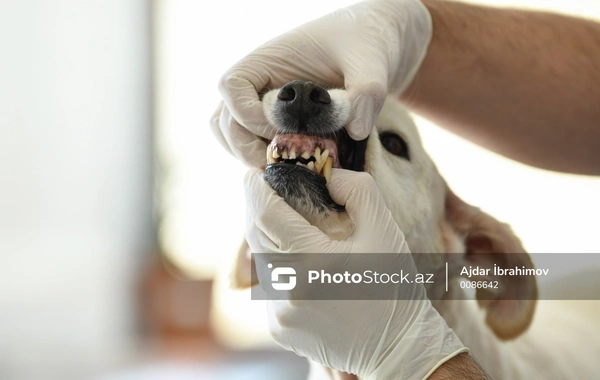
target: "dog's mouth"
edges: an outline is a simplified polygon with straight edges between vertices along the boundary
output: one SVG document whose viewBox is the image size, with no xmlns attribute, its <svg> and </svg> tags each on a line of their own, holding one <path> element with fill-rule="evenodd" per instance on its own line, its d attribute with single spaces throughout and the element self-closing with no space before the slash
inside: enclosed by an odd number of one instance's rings
<svg viewBox="0 0 600 380">
<path fill-rule="evenodd" d="M 318 136 L 302 134 L 277 134 L 268 146 L 266 154 L 268 166 L 279 164 L 299 166 L 325 178 L 327 184 L 331 180 L 331 168 L 340 168 L 358 171 L 364 171 L 365 156 L 367 139 L 360 141 L 356 141 L 350 138 L 346 131 L 343 129 L 335 133 L 325 136 Z"/>
</svg>

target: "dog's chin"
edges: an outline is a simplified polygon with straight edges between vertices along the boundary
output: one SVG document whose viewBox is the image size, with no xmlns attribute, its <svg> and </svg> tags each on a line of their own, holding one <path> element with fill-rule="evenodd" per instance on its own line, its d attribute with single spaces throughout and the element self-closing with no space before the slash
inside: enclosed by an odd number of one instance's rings
<svg viewBox="0 0 600 380">
<path fill-rule="evenodd" d="M 265 179 L 270 185 L 284 200 L 310 223 L 318 228 L 334 240 L 342 240 L 351 235 L 354 227 L 343 206 L 336 203 L 331 197 L 326 186 L 326 178 L 302 166 L 284 163 L 268 164 L 265 170 Z"/>
<path fill-rule="evenodd" d="M 284 163 L 268 164 L 265 170 L 265 178 L 271 186 L 281 196 L 295 209 L 302 209 L 315 214 L 319 214 L 329 210 L 336 211 L 344 211 L 344 206 L 336 204 L 330 196 L 326 186 L 326 179 L 322 176 L 302 166 Z"/>
</svg>

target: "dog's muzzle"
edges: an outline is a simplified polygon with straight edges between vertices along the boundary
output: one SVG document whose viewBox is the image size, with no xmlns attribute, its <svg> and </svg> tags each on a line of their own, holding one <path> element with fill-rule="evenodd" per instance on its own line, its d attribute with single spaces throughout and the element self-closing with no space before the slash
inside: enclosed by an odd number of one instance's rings
<svg viewBox="0 0 600 380">
<path fill-rule="evenodd" d="M 326 185 L 331 180 L 332 168 L 343 168 L 358 171 L 364 170 L 365 155 L 367 139 L 360 141 L 355 141 L 350 138 L 344 127 L 348 115 L 340 116 L 340 107 L 349 107 L 349 103 L 341 104 L 338 98 L 332 98 L 329 92 L 321 86 L 311 82 L 293 81 L 281 88 L 273 102 L 269 101 L 269 112 L 272 116 L 271 121 L 279 131 L 268 146 L 266 154 L 267 164 L 265 171 L 265 178 L 278 194 L 297 210 L 303 209 L 305 217 L 308 209 L 318 212 L 329 210 L 343 211 L 344 207 L 336 204 L 330 197 Z"/>
</svg>

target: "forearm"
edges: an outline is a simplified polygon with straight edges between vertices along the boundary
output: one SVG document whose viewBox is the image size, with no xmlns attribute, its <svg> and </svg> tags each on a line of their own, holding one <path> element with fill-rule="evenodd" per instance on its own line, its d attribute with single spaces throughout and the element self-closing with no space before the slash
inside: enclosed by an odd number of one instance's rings
<svg viewBox="0 0 600 380">
<path fill-rule="evenodd" d="M 491 150 L 524 163 L 548 169 L 585 174 L 600 174 L 600 24 L 585 20 L 547 13 L 482 7 L 454 2 L 423 0 L 431 13 L 433 24 L 433 37 L 426 57 L 415 79 L 401 98 L 410 108 L 442 126 Z"/>
<path fill-rule="evenodd" d="M 489 378 L 472 357 L 467 353 L 462 353 L 449 360 L 437 369 L 427 380 L 445 380 L 454 379 L 477 380 L 485 380 Z"/>
</svg>

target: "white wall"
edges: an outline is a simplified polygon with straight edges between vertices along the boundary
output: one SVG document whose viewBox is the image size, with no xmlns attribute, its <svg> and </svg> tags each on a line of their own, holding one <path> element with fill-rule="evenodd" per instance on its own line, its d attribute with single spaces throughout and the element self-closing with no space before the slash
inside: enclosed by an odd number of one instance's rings
<svg viewBox="0 0 600 380">
<path fill-rule="evenodd" d="M 149 42 L 149 4 L 142 0 L 21 0 L 0 2 L 0 378 L 63 378 L 76 377 L 107 364 L 132 337 L 134 312 L 133 286 L 140 256 L 148 252 L 152 238 L 151 192 L 152 180 Z"/>
</svg>

